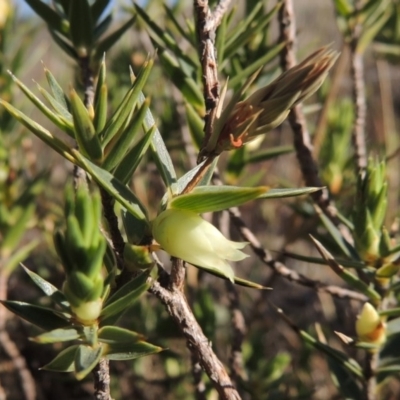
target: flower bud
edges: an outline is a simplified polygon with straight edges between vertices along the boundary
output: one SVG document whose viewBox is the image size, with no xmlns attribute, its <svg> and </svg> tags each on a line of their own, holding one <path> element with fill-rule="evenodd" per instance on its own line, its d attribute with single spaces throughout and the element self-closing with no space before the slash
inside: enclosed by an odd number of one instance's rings
<svg viewBox="0 0 400 400">
<path fill-rule="evenodd" d="M 356 331 L 357 335 L 360 340 L 365 342 L 374 344 L 379 345 L 384 343 L 386 339 L 386 326 L 379 315 L 375 308 L 369 303 L 365 303 L 360 313 L 356 322 Z"/>
<path fill-rule="evenodd" d="M 159 214 L 154 221 L 152 230 L 154 238 L 166 252 L 189 263 L 204 269 L 221 273 L 233 282 L 234 273 L 228 261 L 239 261 L 249 256 L 239 250 L 246 246 L 247 242 L 236 242 L 226 239 L 218 229 L 195 213 L 187 210 L 167 209 Z"/>
<path fill-rule="evenodd" d="M 217 142 L 215 153 L 219 155 L 222 151 L 238 148 L 252 139 L 273 129 L 281 124 L 286 118 L 291 108 L 311 95 L 321 86 L 328 72 L 338 57 L 338 53 L 323 47 L 311 55 L 298 65 L 286 71 L 270 84 L 258 90 L 245 100 L 237 103 L 222 129 Z"/>
</svg>

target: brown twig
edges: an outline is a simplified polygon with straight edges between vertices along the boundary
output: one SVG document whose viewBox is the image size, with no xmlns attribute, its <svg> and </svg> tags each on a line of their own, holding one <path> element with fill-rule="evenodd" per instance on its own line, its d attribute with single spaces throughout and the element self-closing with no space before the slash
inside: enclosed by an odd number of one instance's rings
<svg viewBox="0 0 400 400">
<path fill-rule="evenodd" d="M 110 382 L 109 365 L 109 361 L 103 357 L 93 370 L 92 373 L 94 377 L 94 387 L 95 391 L 94 396 L 95 400 L 112 400 L 110 393 Z"/>
<path fill-rule="evenodd" d="M 355 153 L 357 173 L 363 176 L 367 165 L 367 154 L 365 128 L 366 122 L 366 99 L 365 90 L 364 69 L 363 54 L 357 50 L 359 39 L 361 33 L 362 25 L 358 22 L 354 26 L 350 43 L 351 63 L 351 74 L 353 82 L 353 99 L 355 110 L 355 117 L 352 135 L 352 140 Z M 357 14 L 363 6 L 363 1 L 357 1 L 355 7 Z"/>
<path fill-rule="evenodd" d="M 244 365 L 242 350 L 242 346 L 247 330 L 245 320 L 242 312 L 240 308 L 239 295 L 235 285 L 228 281 L 226 281 L 226 287 L 228 296 L 230 313 L 231 313 L 232 335 L 232 345 L 229 360 L 230 373 L 232 381 L 237 386 L 238 379 L 245 379 L 246 375 Z M 223 212 L 220 217 L 218 222 L 220 230 L 226 237 L 230 237 L 230 220 L 228 212 Z M 215 183 L 221 184 L 220 180 Z"/>
<path fill-rule="evenodd" d="M 169 290 L 165 288 L 158 282 L 154 282 L 149 290 L 153 294 L 164 304 L 169 314 L 174 320 L 183 334 L 186 340 L 189 349 L 195 358 L 199 360 L 200 365 L 207 374 L 222 400 L 237 400 L 241 398 L 233 385 L 223 365 L 212 349 L 211 344 L 203 332 L 192 312 L 183 293 L 179 289 L 173 288 Z"/>
<path fill-rule="evenodd" d="M 206 109 L 205 116 L 205 127 L 204 129 L 205 135 L 203 147 L 205 147 L 212 136 L 214 123 L 217 113 L 217 107 L 220 100 L 217 61 L 215 46 L 215 40 L 216 30 L 222 19 L 230 4 L 230 0 L 221 0 L 212 14 L 209 8 L 207 0 L 194 0 L 194 7 L 196 18 L 197 33 L 199 41 L 199 55 L 202 68 L 203 91 L 204 95 Z M 199 153 L 198 163 L 202 162 L 202 154 Z"/>
<path fill-rule="evenodd" d="M 360 301 L 366 301 L 368 300 L 366 296 L 360 293 L 344 288 L 332 285 L 327 285 L 319 281 L 311 279 L 299 273 L 288 268 L 281 262 L 274 260 L 268 251 L 262 247 L 259 241 L 242 220 L 240 212 L 238 208 L 231 208 L 229 211 L 232 221 L 239 231 L 244 240 L 248 241 L 254 252 L 264 264 L 270 267 L 279 275 L 290 281 L 313 289 L 319 291 L 325 292 L 335 297 Z"/>
<path fill-rule="evenodd" d="M 298 104 L 290 111 L 288 119 L 294 134 L 294 145 L 304 180 L 307 186 L 321 187 L 321 190 L 311 194 L 312 198 L 338 228 L 343 236 L 350 244 L 354 241 L 347 227 L 343 225 L 337 216 L 337 210 L 330 198 L 328 190 L 324 185 L 319 176 L 317 164 L 312 155 L 312 146 L 310 138 L 301 104 Z M 283 70 L 287 70 L 293 67 L 297 64 L 294 50 L 296 35 L 294 10 L 292 0 L 285 0 L 279 12 L 279 18 L 281 38 L 286 44 L 281 53 L 281 63 Z"/>
<path fill-rule="evenodd" d="M 220 0 L 218 5 L 216 7 L 208 24 L 208 29 L 211 30 L 215 31 L 220 24 L 224 15 L 227 11 L 229 8 L 232 1 L 233 0 Z"/>
</svg>

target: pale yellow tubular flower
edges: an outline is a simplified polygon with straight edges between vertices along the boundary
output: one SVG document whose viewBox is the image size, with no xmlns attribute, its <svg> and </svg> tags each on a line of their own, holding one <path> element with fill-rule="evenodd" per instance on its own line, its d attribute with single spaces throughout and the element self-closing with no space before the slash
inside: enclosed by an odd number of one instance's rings
<svg viewBox="0 0 400 400">
<path fill-rule="evenodd" d="M 270 84 L 256 91 L 245 100 L 237 103 L 224 125 L 219 136 L 214 153 L 219 154 L 223 151 L 238 148 L 250 141 L 256 136 L 267 132 L 279 126 L 286 118 L 291 108 L 311 95 L 320 87 L 337 58 L 338 53 L 324 46 L 311 55 L 302 62 L 282 74 Z"/>
<path fill-rule="evenodd" d="M 377 311 L 370 303 L 365 303 L 360 313 L 356 322 L 356 332 L 359 339 L 365 342 L 374 344 L 379 345 L 385 342 L 386 338 L 386 324 L 382 320 Z"/>
<path fill-rule="evenodd" d="M 235 242 L 227 239 L 218 229 L 195 213 L 187 210 L 167 209 L 159 214 L 157 218 L 153 221 L 152 228 L 153 237 L 166 252 L 173 256 L 181 259 L 196 266 L 213 271 L 220 272 L 233 282 L 234 272 L 228 261 L 239 261 L 249 256 L 239 250 L 246 246 L 247 242 Z"/>
</svg>

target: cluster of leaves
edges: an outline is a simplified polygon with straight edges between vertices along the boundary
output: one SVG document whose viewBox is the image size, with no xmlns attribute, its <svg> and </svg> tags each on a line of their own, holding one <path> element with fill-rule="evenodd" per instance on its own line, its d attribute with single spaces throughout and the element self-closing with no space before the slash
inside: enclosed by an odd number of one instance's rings
<svg viewBox="0 0 400 400">
<path fill-rule="evenodd" d="M 45 103 L 12 74 L 12 79 L 34 105 L 57 128 L 47 129 L 12 105 L 9 97 L 2 95 L 1 103 L 9 113 L 0 114 L 10 123 L 10 115 L 63 157 L 85 171 L 101 189 L 119 203 L 125 243 L 124 262 L 135 271 L 136 278 L 115 291 L 116 262 L 99 229 L 99 205 L 78 206 L 80 200 L 91 201 L 89 197 L 77 195 L 75 207 L 67 204 L 65 232 L 56 234 L 56 247 L 66 272 L 66 284 L 59 290 L 35 273 L 25 269 L 27 274 L 52 302 L 52 306 L 45 307 L 14 301 L 2 302 L 12 311 L 46 331 L 34 339 L 41 344 L 75 340 L 79 342 L 64 350 L 44 368 L 55 371 L 73 371 L 80 380 L 91 371 L 103 356 L 111 360 L 130 359 L 162 350 L 146 342 L 141 334 L 114 325 L 126 309 L 136 302 L 155 279 L 149 245 L 152 236 L 149 206 L 128 186 L 140 164 L 152 159 L 165 186 L 165 193 L 159 201 L 159 209 L 185 210 L 194 213 L 216 212 L 257 199 L 280 198 L 314 192 L 314 188 L 292 189 L 269 189 L 264 186 L 254 187 L 262 178 L 263 171 L 251 177 L 250 187 L 210 185 L 214 164 L 195 189 L 182 194 L 202 168 L 201 164 L 177 178 L 176 165 L 144 92 L 154 61 L 149 57 L 136 76 L 130 71 L 130 86 L 112 111 L 109 98 L 112 91 L 107 82 L 105 52 L 137 20 L 143 22 L 158 53 L 161 68 L 167 79 L 174 84 L 184 101 L 187 122 L 195 145 L 200 148 L 202 143 L 205 107 L 201 86 L 201 68 L 198 58 L 196 33 L 192 21 L 181 22 L 176 14 L 179 4 L 162 8 L 167 15 L 164 28 L 159 26 L 146 8 L 135 5 L 133 17 L 113 33 L 103 38 L 112 21 L 106 10 L 110 1 L 55 1 L 54 9 L 39 0 L 28 0 L 29 5 L 44 19 L 55 42 L 80 65 L 85 57 L 93 64 L 100 60 L 93 104 L 86 104 L 73 88 L 66 94 L 49 69 L 44 70 L 51 91 L 37 85 Z M 400 337 L 400 310 L 396 307 L 386 309 L 382 306 L 390 298 L 396 305 L 399 294 L 397 255 L 399 248 L 384 226 L 387 213 L 387 180 L 385 163 L 371 160 L 364 176 L 359 176 L 353 208 L 342 221 L 351 234 L 351 238 L 344 236 L 323 213 L 319 212 L 320 226 L 313 241 L 322 258 L 314 258 L 292 254 L 293 258 L 327 266 L 352 290 L 378 310 L 387 341 L 377 343 L 339 333 L 344 348 L 339 350 L 324 340 L 321 333 L 316 338 L 306 330 L 298 328 L 280 309 L 279 314 L 307 346 L 325 355 L 335 384 L 343 396 L 356 399 L 364 398 L 370 377 L 361 362 L 349 356 L 346 347 L 362 348 L 368 356 L 380 354 L 374 372 L 379 384 L 400 371 L 400 362 L 396 351 Z M 225 15 L 217 32 L 216 44 L 220 74 L 230 78 L 226 86 L 235 92 L 232 102 L 239 101 L 246 89 L 263 85 L 275 75 L 276 67 L 263 68 L 256 80 L 254 74 L 278 55 L 286 43 L 271 43 L 270 26 L 283 4 L 279 3 L 265 13 L 263 2 L 249 2 L 244 17 L 237 22 L 235 8 Z M 251 372 L 249 378 L 241 380 L 241 388 L 255 398 L 283 398 L 282 383 L 290 382 L 300 395 L 311 396 L 308 387 L 288 372 L 292 357 L 284 351 L 269 359 L 262 355 L 269 350 L 259 334 L 252 334 L 244 346 L 244 358 Z M 357 37 L 355 50 L 362 55 L 378 33 L 378 41 L 397 40 L 392 26 L 398 19 L 398 7 L 390 1 L 369 0 L 359 11 L 351 1 L 335 1 L 339 25 L 347 42 L 353 41 L 356 24 L 362 28 Z M 348 143 L 353 121 L 354 108 L 350 102 L 344 101 L 330 111 L 327 140 L 321 156 L 324 160 L 324 176 L 331 191 L 340 197 L 346 169 L 349 165 Z M 6 216 L 0 223 L 5 230 L 0 254 L 12 255 L 12 267 L 25 256 L 33 244 L 14 252 L 24 229 L 33 212 L 32 201 L 42 182 L 41 178 L 32 183 L 20 197 L 9 202 L 13 206 L 0 214 Z M 261 150 L 258 142 L 231 152 L 227 157 L 227 168 L 222 173 L 226 181 L 236 184 L 254 165 L 293 151 L 290 145 Z M 218 312 L 209 292 L 199 291 L 193 308 L 209 338 L 214 339 Z M 79 306 L 97 300 L 102 304 L 99 314 L 86 319 Z M 231 278 L 225 271 L 198 265 L 201 269 L 226 279 Z M 76 141 L 77 150 L 55 132 L 60 130 Z M 234 276 L 235 283 L 256 288 L 262 286 Z M 162 318 L 157 315 L 158 331 L 163 337 Z M 7 198 L 0 198 L 0 207 L 7 207 Z M 165 362 L 167 374 L 172 370 Z"/>
</svg>

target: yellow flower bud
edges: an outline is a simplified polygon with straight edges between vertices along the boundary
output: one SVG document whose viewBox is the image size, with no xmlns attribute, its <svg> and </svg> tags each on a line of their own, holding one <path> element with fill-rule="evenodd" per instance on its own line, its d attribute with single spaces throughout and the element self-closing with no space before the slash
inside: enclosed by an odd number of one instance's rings
<svg viewBox="0 0 400 400">
<path fill-rule="evenodd" d="M 91 325 L 96 322 L 100 315 L 102 308 L 103 302 L 100 298 L 96 300 L 83 303 L 77 307 L 71 306 L 72 311 L 76 316 L 79 322 L 80 322 L 84 325 Z"/>
<path fill-rule="evenodd" d="M 357 335 L 360 340 L 365 342 L 374 344 L 379 345 L 384 343 L 386 339 L 386 326 L 379 315 L 375 308 L 369 303 L 365 303 L 360 313 L 356 322 L 356 331 Z"/>
<path fill-rule="evenodd" d="M 221 273 L 233 282 L 234 273 L 228 261 L 239 261 L 249 256 L 239 250 L 246 246 L 247 242 L 236 242 L 226 239 L 218 229 L 195 213 L 187 210 L 167 209 L 159 214 L 153 223 L 153 236 L 163 249 L 172 256 L 179 258 L 198 267 Z"/>
</svg>

